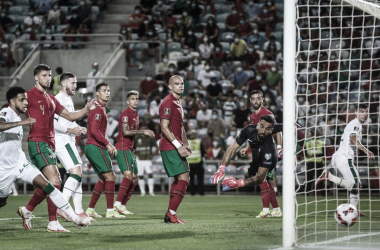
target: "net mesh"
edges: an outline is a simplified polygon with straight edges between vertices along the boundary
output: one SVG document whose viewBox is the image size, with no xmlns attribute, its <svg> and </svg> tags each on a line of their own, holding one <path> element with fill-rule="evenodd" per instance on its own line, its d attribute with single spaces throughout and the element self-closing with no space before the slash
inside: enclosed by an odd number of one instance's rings
<svg viewBox="0 0 380 250">
<path fill-rule="evenodd" d="M 297 49 L 296 72 L 297 101 L 296 110 L 297 120 L 303 127 L 297 131 L 296 200 L 296 212 L 297 244 L 303 244 L 363 247 L 371 246 L 380 248 L 380 234 L 379 161 L 379 123 L 380 35 L 380 14 L 379 1 L 343 0 L 330 1 L 320 0 L 299 0 L 296 5 L 297 15 Z M 348 191 L 330 182 L 320 182 L 316 187 L 315 182 L 326 166 L 335 175 L 340 176 L 331 165 L 331 156 L 338 149 L 343 131 L 348 122 L 355 119 L 355 106 L 361 103 L 367 103 L 369 107 L 368 121 L 363 125 L 362 144 L 376 155 L 375 160 L 371 160 L 360 150 L 354 159 L 354 164 L 358 170 L 362 186 L 360 190 L 359 210 L 369 217 L 360 217 L 355 225 L 349 228 L 343 228 L 335 222 L 334 211 L 341 203 L 350 203 Z M 317 145 L 322 145 L 322 149 Z"/>
</svg>

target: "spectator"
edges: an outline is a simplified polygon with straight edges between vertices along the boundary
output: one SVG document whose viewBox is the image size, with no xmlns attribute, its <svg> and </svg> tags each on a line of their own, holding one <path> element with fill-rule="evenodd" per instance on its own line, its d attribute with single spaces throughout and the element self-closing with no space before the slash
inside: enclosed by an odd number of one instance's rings
<svg viewBox="0 0 380 250">
<path fill-rule="evenodd" d="M 223 119 L 219 117 L 218 110 L 214 109 L 212 111 L 211 119 L 208 124 L 208 130 L 212 130 L 214 136 L 219 136 L 217 137 L 224 138 L 225 136 L 226 128 L 225 123 Z"/>
<path fill-rule="evenodd" d="M 60 81 L 60 77 L 63 72 L 63 71 L 62 67 L 58 67 L 54 70 L 56 71 L 56 75 L 53 78 L 52 83 L 49 88 L 53 90 L 53 94 L 54 96 L 58 94 L 60 92 L 61 86 Z"/>
<path fill-rule="evenodd" d="M 69 26 L 68 27 L 66 30 L 74 29 L 75 33 L 80 31 L 81 29 L 82 31 L 83 26 L 78 16 L 78 12 L 75 10 L 73 10 L 72 13 L 71 17 L 68 21 Z"/>
<path fill-rule="evenodd" d="M 162 16 L 160 17 L 166 16 L 167 12 L 170 8 L 170 6 L 164 5 L 162 0 L 158 0 L 156 5 L 155 6 L 154 5 L 152 9 L 152 13 L 153 15 Z"/>
<path fill-rule="evenodd" d="M 37 16 L 35 14 L 35 9 L 33 8 L 29 8 L 29 14 L 24 20 L 24 31 L 27 33 L 29 33 L 38 29 L 41 24 L 42 20 Z"/>
<path fill-rule="evenodd" d="M 109 141 L 107 142 L 111 143 L 113 146 L 117 137 L 118 129 L 118 124 L 119 124 L 117 120 L 115 120 L 112 113 L 109 113 L 107 114 L 108 118 L 107 129 L 106 128 L 105 138 Z"/>
<path fill-rule="evenodd" d="M 271 103 L 270 107 L 269 105 L 270 112 L 271 110 L 274 115 L 277 122 L 278 123 L 283 123 L 283 114 L 281 110 L 277 109 L 277 105 L 275 103 Z"/>
<path fill-rule="evenodd" d="M 91 97 L 92 99 L 93 95 L 94 87 L 95 87 L 96 83 L 99 79 L 90 79 L 93 77 L 99 77 L 102 75 L 100 71 L 98 71 L 99 66 L 97 62 L 96 62 L 92 64 L 92 69 L 90 73 L 88 75 L 89 78 L 86 81 L 86 88 L 87 96 Z"/>
<path fill-rule="evenodd" d="M 215 48 L 210 57 L 211 67 L 215 70 L 219 70 L 219 69 L 222 65 L 224 61 L 225 63 L 226 57 L 226 53 L 222 50 L 222 46 L 219 44 L 217 44 Z"/>
<path fill-rule="evenodd" d="M 163 80 L 165 85 L 167 85 L 169 80 L 171 76 L 175 75 L 179 75 L 179 72 L 178 72 L 175 64 L 171 63 L 169 66 L 169 71 L 165 72 L 163 76 Z"/>
<path fill-rule="evenodd" d="M 2 27 L 4 32 L 7 32 L 7 29 L 12 26 L 16 25 L 16 24 L 12 19 L 8 17 L 6 9 L 4 8 L 5 9 L 1 9 L 1 12 L 0 23 Z"/>
<path fill-rule="evenodd" d="M 260 4 L 254 2 L 254 0 L 250 0 L 244 10 L 245 13 L 247 18 L 247 22 L 255 22 L 257 17 L 258 17 L 261 12 L 261 8 L 262 8 Z"/>
<path fill-rule="evenodd" d="M 196 86 L 192 89 L 194 90 L 188 95 L 188 103 L 189 117 L 193 119 L 196 118 L 197 112 L 201 109 L 204 104 L 203 105 L 204 95 L 200 93 L 199 92 L 199 88 L 200 87 Z"/>
<path fill-rule="evenodd" d="M 228 30 L 228 31 L 235 32 L 239 24 L 240 16 L 241 18 L 240 14 L 238 14 L 236 6 L 233 6 L 232 9 L 232 13 L 228 15 L 225 21 L 225 24 Z"/>
<path fill-rule="evenodd" d="M 189 15 L 187 10 L 183 10 L 182 15 L 182 22 L 185 26 L 188 29 L 192 27 L 194 23 L 193 22 L 193 18 L 190 16 Z"/>
<path fill-rule="evenodd" d="M 162 81 L 158 81 L 158 88 L 155 90 L 153 90 L 150 96 L 150 99 L 146 101 L 148 102 L 146 103 L 150 103 L 151 102 L 153 98 L 151 97 L 160 96 L 160 99 L 164 99 L 168 94 L 168 87 L 165 85 L 164 85 Z"/>
<path fill-rule="evenodd" d="M 266 56 L 269 60 L 273 60 L 273 62 L 276 58 L 277 54 L 281 49 L 281 44 L 277 41 L 275 36 L 271 35 L 269 41 L 265 42 L 263 48 L 264 52 Z"/>
<path fill-rule="evenodd" d="M 2 45 L 0 41 L 1 46 L 0 47 L 0 63 L 1 67 L 3 65 L 7 65 L 9 53 L 9 49 L 8 44 L 4 43 Z"/>
<path fill-rule="evenodd" d="M 199 109 L 196 115 L 196 118 L 198 126 L 198 128 L 206 128 L 208 124 L 208 123 L 211 119 L 212 115 L 212 111 L 209 109 L 207 109 L 207 106 L 203 104 L 200 111 Z"/>
<path fill-rule="evenodd" d="M 265 84 L 265 80 L 263 79 L 262 74 L 260 71 L 256 71 L 256 75 L 254 79 L 250 80 L 247 85 L 248 87 L 246 92 L 249 93 L 254 90 L 258 90 L 262 88 L 260 87 Z"/>
<path fill-rule="evenodd" d="M 154 19 L 155 23 L 159 23 L 162 24 L 165 31 L 169 31 L 170 33 L 167 34 L 167 37 L 171 36 L 171 32 L 172 28 L 176 23 L 177 18 L 173 17 L 172 11 L 169 9 L 166 14 L 165 16 L 154 16 Z"/>
<path fill-rule="evenodd" d="M 239 34 L 240 38 L 245 39 L 243 40 L 247 41 L 249 35 L 250 36 L 252 34 L 253 28 L 250 23 L 246 22 L 246 20 L 244 16 L 240 17 L 240 23 L 238 24 L 236 32 Z"/>
<path fill-rule="evenodd" d="M 310 62 L 308 63 L 307 63 L 306 67 L 301 70 L 299 79 L 301 83 L 314 83 L 317 81 L 318 73 L 317 69 L 314 67 L 313 66 L 311 62 Z M 340 74 L 340 72 L 336 73 L 334 72 L 335 75 Z M 346 76 L 347 80 L 348 80 L 348 75 Z M 336 78 L 337 80 L 337 77 Z"/>
<path fill-rule="evenodd" d="M 267 38 L 263 35 L 258 32 L 258 29 L 256 24 L 255 26 L 254 24 L 252 33 L 248 38 L 247 43 L 249 44 L 258 45 L 260 50 L 263 50 L 264 43 L 267 41 Z"/>
<path fill-rule="evenodd" d="M 240 61 L 239 64 L 237 66 L 235 73 L 229 76 L 228 79 L 232 81 L 230 82 L 233 82 L 236 88 L 243 90 L 245 90 L 247 85 L 247 80 L 248 82 L 249 77 L 248 73 L 243 70 L 243 65 Z"/>
<path fill-rule="evenodd" d="M 198 75 L 197 80 L 202 89 L 206 89 L 209 84 L 212 77 L 216 77 L 216 75 L 215 73 L 211 71 L 210 63 L 206 62 L 204 66 L 204 70 L 201 70 Z"/>
<path fill-rule="evenodd" d="M 159 119 L 159 107 L 162 101 L 161 97 L 160 95 L 156 95 L 152 101 L 150 102 L 149 109 L 150 116 L 154 119 Z"/>
<path fill-rule="evenodd" d="M 282 80 L 282 76 L 281 72 L 280 74 L 276 65 L 272 65 L 271 69 L 272 70 L 268 72 L 266 76 L 266 80 L 269 88 L 274 89 L 278 86 L 279 82 Z"/>
<path fill-rule="evenodd" d="M 167 71 L 169 70 L 169 61 L 168 56 L 169 55 L 165 54 L 162 59 L 162 63 L 161 61 L 157 66 L 156 64 L 156 70 L 155 72 L 157 76 L 156 75 L 156 79 L 161 80 L 163 79 L 163 74 Z"/>
<path fill-rule="evenodd" d="M 226 145 L 227 147 L 231 146 L 234 142 L 237 134 L 237 131 L 236 127 L 232 126 L 230 129 L 228 135 L 229 133 L 229 135 L 226 140 Z"/>
<path fill-rule="evenodd" d="M 190 64 L 191 59 L 192 61 L 192 56 L 191 54 L 188 46 L 184 46 L 182 50 L 181 49 L 181 53 L 178 57 L 177 60 L 177 64 L 178 70 L 185 70 Z"/>
<path fill-rule="evenodd" d="M 157 4 L 157 0 L 140 0 L 140 4 L 142 13 L 146 14 L 147 15 L 151 15 L 152 13 L 152 8 Z"/>
<path fill-rule="evenodd" d="M 140 82 L 140 94 L 145 100 L 149 100 L 150 96 L 151 93 L 158 88 L 158 84 L 156 80 L 152 78 L 152 74 L 151 72 L 147 72 L 146 74 L 146 78 Z"/>
<path fill-rule="evenodd" d="M 263 56 L 262 60 L 259 63 L 256 70 L 260 71 L 264 74 L 266 74 L 270 69 L 272 64 L 268 60 L 266 56 Z"/>
<path fill-rule="evenodd" d="M 212 141 L 212 147 L 209 147 L 206 151 L 206 155 L 207 159 L 212 160 L 221 160 L 223 157 L 225 153 L 225 150 L 222 149 L 219 137 L 214 137 Z"/>
<path fill-rule="evenodd" d="M 228 95 L 227 100 L 224 104 L 223 106 L 224 114 L 224 119 L 227 125 L 229 126 L 231 124 L 231 120 L 233 113 L 233 111 L 237 108 L 236 104 L 233 100 L 233 96 L 232 95 Z"/>
<path fill-rule="evenodd" d="M 89 30 L 90 34 L 92 31 L 92 17 L 91 19 L 92 13 L 91 6 L 87 5 L 86 4 L 84 0 L 80 1 L 80 6 L 76 9 L 78 14 L 78 19 L 81 24 L 83 28 Z"/>
<path fill-rule="evenodd" d="M 195 51 L 197 50 L 197 43 L 198 39 L 194 34 L 194 33 L 193 29 L 189 28 L 186 33 L 184 37 L 181 40 L 182 46 L 188 46 L 189 49 Z"/>
<path fill-rule="evenodd" d="M 196 80 L 198 77 L 200 71 L 204 70 L 204 65 L 200 63 L 199 57 L 195 56 L 192 60 L 188 68 L 187 69 L 187 73 L 189 77 L 189 79 Z"/>
<path fill-rule="evenodd" d="M 259 31 L 265 32 L 271 30 L 269 29 L 274 28 L 275 22 L 275 16 L 271 13 L 266 5 L 265 4 L 262 8 L 261 12 L 257 18 L 256 21 L 258 24 Z"/>
<path fill-rule="evenodd" d="M 235 34 L 234 38 L 234 42 L 230 44 L 230 53 L 232 56 L 234 60 L 241 60 L 242 57 L 246 50 L 247 46 L 246 42 L 242 39 L 240 38 L 239 34 Z"/>
<path fill-rule="evenodd" d="M 135 8 L 134 14 L 130 15 L 129 20 L 129 22 L 128 27 L 133 28 L 131 29 L 137 30 L 143 22 L 146 17 L 147 19 L 147 16 L 141 12 L 141 8 L 138 4 Z"/>
<path fill-rule="evenodd" d="M 210 16 L 207 19 L 207 23 L 205 27 L 204 26 L 203 34 L 204 38 L 206 36 L 209 38 L 210 42 L 215 44 L 216 43 L 218 42 L 218 38 L 219 34 L 220 31 L 218 26 L 216 25 L 214 17 Z"/>
<path fill-rule="evenodd" d="M 148 43 L 148 48 L 142 50 L 141 59 L 141 63 L 139 67 L 139 70 L 142 70 L 145 59 L 147 53 L 153 53 L 155 56 L 155 63 L 157 64 L 159 63 L 160 49 L 160 45 L 158 41 L 158 36 L 153 26 L 149 26 L 151 27 L 148 27 L 148 32 L 145 33 L 141 40 L 143 41 L 147 41 L 151 42 L 155 41 L 158 43 Z"/>
<path fill-rule="evenodd" d="M 243 65 L 245 69 L 252 69 L 254 70 L 257 66 L 260 60 L 260 56 L 257 52 L 257 49 L 254 49 L 254 47 L 251 43 L 248 47 L 246 52 L 243 57 Z"/>
<path fill-rule="evenodd" d="M 185 35 L 187 31 L 186 28 L 187 27 L 183 24 L 181 19 L 177 19 L 175 25 L 174 24 L 171 30 L 171 40 L 175 42 L 181 42 L 181 40 Z"/>
<path fill-rule="evenodd" d="M 198 1 L 194 0 L 192 0 L 190 6 L 189 11 L 189 15 L 193 18 L 194 22 L 194 23 L 198 23 L 201 19 L 203 15 L 203 11 L 198 5 Z"/>
<path fill-rule="evenodd" d="M 242 97 L 242 98 L 239 99 L 239 107 L 236 109 L 234 110 L 231 121 L 232 120 L 231 124 L 237 128 L 237 129 L 241 129 L 244 128 L 246 123 L 248 123 L 250 115 L 252 114 L 251 110 L 247 108 L 246 103 L 246 99 Z"/>
<path fill-rule="evenodd" d="M 53 44 L 53 41 L 55 41 L 55 37 L 56 36 L 52 35 L 52 27 L 49 25 L 47 25 L 45 29 L 45 34 L 44 34 L 40 36 L 40 40 L 46 42 L 52 42 L 52 43 L 45 43 L 43 44 L 43 48 L 48 48 L 53 49 L 51 48 L 56 48 L 56 46 L 57 45 Z"/>
<path fill-rule="evenodd" d="M 173 10 L 174 12 L 172 13 L 177 14 L 182 14 L 185 9 L 186 11 L 189 7 L 189 5 L 187 1 L 188 0 L 176 0 L 172 5 Z"/>
<path fill-rule="evenodd" d="M 147 33 L 148 28 L 153 26 L 153 24 L 149 22 L 148 17 L 146 17 L 140 25 L 138 29 L 137 33 L 140 39 Z"/>
<path fill-rule="evenodd" d="M 265 6 L 268 8 L 269 13 L 272 13 L 274 16 L 274 21 L 277 22 L 277 18 L 278 12 L 277 14 L 277 9 L 273 1 L 274 0 L 266 0 Z"/>
<path fill-rule="evenodd" d="M 218 106 L 219 102 L 221 99 L 223 94 L 223 90 L 221 84 L 217 83 L 217 79 L 214 77 L 211 78 L 211 83 L 208 85 L 206 89 L 207 93 L 207 98 L 209 102 L 209 103 L 213 103 L 214 105 Z"/>
<path fill-rule="evenodd" d="M 36 5 L 38 8 L 38 15 L 44 15 L 51 9 L 53 4 L 56 1 L 54 0 L 38 0 L 37 5 Z"/>
<path fill-rule="evenodd" d="M 201 142 L 197 137 L 197 132 L 194 130 L 192 130 L 188 132 L 188 141 L 192 149 L 192 153 L 191 156 L 187 157 L 188 162 L 190 167 L 190 180 L 189 187 L 191 194 L 191 195 L 195 195 L 195 184 L 194 186 L 195 175 L 197 176 L 198 190 L 198 191 L 200 195 L 204 195 L 204 190 L 203 186 L 204 182 L 204 175 L 203 160 L 202 160 L 205 154 L 205 150 Z"/>
<path fill-rule="evenodd" d="M 48 11 L 45 15 L 45 16 L 47 23 L 47 24 L 56 26 L 61 24 L 64 21 L 65 17 L 64 13 L 60 10 L 59 2 L 58 1 L 54 3 L 52 9 Z"/>
<path fill-rule="evenodd" d="M 17 43 L 26 39 L 24 37 L 22 31 L 22 30 L 20 26 L 18 26 L 14 32 L 15 38 L 12 43 L 11 46 L 12 57 L 16 64 L 17 67 L 23 61 L 24 57 L 24 48 L 21 43 Z"/>
<path fill-rule="evenodd" d="M 214 45 L 210 40 L 208 36 L 204 36 L 203 39 L 203 43 L 201 43 L 198 47 L 198 51 L 202 60 L 208 60 L 210 58 L 212 51 L 214 47 Z"/>
<path fill-rule="evenodd" d="M 225 79 L 226 79 L 235 72 L 236 66 L 233 62 L 233 59 L 231 55 L 229 53 L 226 58 L 226 62 L 223 63 L 220 69 L 222 78 Z"/>
</svg>

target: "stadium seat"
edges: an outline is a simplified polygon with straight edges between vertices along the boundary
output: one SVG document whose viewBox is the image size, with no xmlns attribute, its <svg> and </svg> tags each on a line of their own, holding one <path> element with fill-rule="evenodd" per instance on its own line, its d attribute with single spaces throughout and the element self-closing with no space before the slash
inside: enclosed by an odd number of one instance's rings
<svg viewBox="0 0 380 250">
<path fill-rule="evenodd" d="M 232 7 L 234 7 L 234 5 L 223 5 L 225 4 L 221 5 L 221 7 L 218 7 L 218 11 L 216 8 L 216 12 L 217 14 L 221 14 L 225 13 L 226 14 L 230 14 L 232 11 Z M 217 6 L 217 4 L 214 5 Z"/>
<path fill-rule="evenodd" d="M 66 15 L 70 14 L 69 13 L 69 7 L 67 6 L 60 6 L 60 8 L 61 12 L 62 12 Z"/>
<path fill-rule="evenodd" d="M 243 96 L 243 91 L 242 90 L 234 89 L 233 92 L 235 94 L 240 98 Z"/>
<path fill-rule="evenodd" d="M 198 39 L 203 36 L 203 33 L 199 32 L 195 32 L 194 34 Z"/>
<path fill-rule="evenodd" d="M 157 33 L 163 32 L 162 25 L 160 24 L 154 24 L 155 29 Z"/>
<path fill-rule="evenodd" d="M 233 32 L 223 32 L 220 37 L 220 41 L 222 42 L 226 42 L 231 43 L 233 41 L 235 33 Z"/>
<path fill-rule="evenodd" d="M 173 60 L 177 61 L 179 56 L 181 55 L 181 52 L 175 51 L 171 52 L 168 52 L 169 56 L 169 60 Z"/>
<path fill-rule="evenodd" d="M 248 74 L 249 78 L 256 76 L 255 75 L 254 71 L 250 70 L 246 70 L 244 71 Z"/>
<path fill-rule="evenodd" d="M 230 51 L 230 44 L 226 42 L 220 42 L 220 44 L 222 47 L 223 51 L 229 53 Z"/>
<path fill-rule="evenodd" d="M 158 37 L 159 41 L 164 42 L 166 41 L 166 33 L 158 33 Z"/>
<path fill-rule="evenodd" d="M 277 31 L 280 32 L 280 31 L 283 32 L 284 28 L 284 24 L 282 23 L 276 23 L 275 29 L 276 33 Z"/>
<path fill-rule="evenodd" d="M 138 107 L 138 109 L 146 108 L 147 102 L 147 100 L 139 100 Z"/>
<path fill-rule="evenodd" d="M 216 16 L 216 22 L 219 23 L 225 23 L 227 16 L 231 13 L 223 13 L 225 14 L 220 14 Z"/>
<path fill-rule="evenodd" d="M 97 6 L 92 6 L 91 8 L 92 14 L 94 14 L 98 16 L 100 14 L 99 9 L 99 7 Z"/>
<path fill-rule="evenodd" d="M 202 138 L 207 135 L 207 128 L 200 128 L 202 129 L 198 129 L 197 132 L 197 136 L 198 138 Z"/>
<path fill-rule="evenodd" d="M 19 25 L 14 25 L 10 27 L 9 26 L 7 33 L 12 33 L 13 34 L 17 28 L 18 26 Z"/>
<path fill-rule="evenodd" d="M 68 26 L 69 25 L 57 25 L 56 27 L 56 31 L 54 32 L 59 33 L 63 33 L 64 31 Z"/>
<path fill-rule="evenodd" d="M 25 7 L 26 6 L 11 6 L 8 11 L 8 14 L 11 15 L 20 15 L 22 14 Z"/>
<path fill-rule="evenodd" d="M 196 129 L 197 127 L 197 120 L 195 119 L 189 119 L 188 124 L 192 126 L 193 129 Z"/>
<path fill-rule="evenodd" d="M 235 175 L 236 173 L 236 167 L 233 165 L 228 165 L 226 169 L 225 170 L 226 175 Z"/>
<path fill-rule="evenodd" d="M 192 87 L 199 86 L 199 84 L 197 80 L 189 80 L 188 83 L 189 81 L 189 86 Z"/>
<path fill-rule="evenodd" d="M 8 15 L 8 16 L 12 21 L 16 22 L 17 18 L 17 15 Z"/>
<path fill-rule="evenodd" d="M 28 16 L 24 15 L 26 16 L 23 15 L 19 15 L 21 16 L 17 16 L 15 22 L 19 25 L 23 26 L 25 18 Z"/>
<path fill-rule="evenodd" d="M 148 109 L 144 108 L 140 109 L 138 109 L 137 112 L 138 113 L 140 117 L 144 117 L 144 115 L 147 111 L 148 113 Z"/>
<path fill-rule="evenodd" d="M 207 14 L 205 15 L 201 18 L 200 23 L 205 23 L 206 25 L 208 17 L 210 17 L 210 16 L 214 18 L 215 20 L 215 16 L 212 14 Z"/>
<path fill-rule="evenodd" d="M 221 79 L 221 72 L 218 70 L 212 70 L 212 71 L 215 75 L 216 79 L 219 80 Z"/>
<path fill-rule="evenodd" d="M 136 52 L 138 51 L 142 51 L 143 49 L 147 49 L 149 47 L 148 44 L 149 43 L 138 43 L 134 44 L 131 44 L 130 47 L 132 49 Z"/>
<path fill-rule="evenodd" d="M 226 2 L 226 0 L 214 0 L 214 4 L 225 4 Z"/>
<path fill-rule="evenodd" d="M 283 33 L 282 31 L 278 31 L 276 32 L 271 32 L 271 36 L 272 35 L 276 37 L 276 41 L 280 42 L 282 45 L 283 41 Z"/>
<path fill-rule="evenodd" d="M 321 31 L 321 35 L 320 38 L 323 39 L 334 38 L 334 34 L 330 31 Z"/>
<path fill-rule="evenodd" d="M 134 40 L 140 40 L 137 33 L 131 33 L 131 39 Z"/>
<path fill-rule="evenodd" d="M 167 45 L 167 53 L 178 51 L 180 51 L 182 47 L 181 48 L 181 43 L 177 42 L 172 42 L 168 44 Z"/>
<path fill-rule="evenodd" d="M 11 44 L 15 38 L 15 35 L 11 34 L 5 34 L 6 43 L 9 44 Z"/>
<path fill-rule="evenodd" d="M 226 26 L 224 22 L 222 22 L 224 23 L 221 22 L 217 23 L 218 28 L 219 26 L 220 32 L 224 32 L 226 30 Z"/>
<path fill-rule="evenodd" d="M 231 82 L 230 80 L 220 80 L 217 82 L 223 86 L 221 87 L 226 87 L 233 84 Z"/>
<path fill-rule="evenodd" d="M 239 175 L 244 175 L 244 174 L 250 167 L 250 165 L 243 165 L 236 168 L 236 174 Z"/>
<path fill-rule="evenodd" d="M 29 0 L 16 0 L 15 3 L 15 5 L 22 6 L 28 6 L 28 8 L 30 4 Z"/>
<path fill-rule="evenodd" d="M 284 4 L 282 3 L 275 3 L 275 5 L 277 9 L 278 13 L 282 13 L 283 15 L 284 11 Z"/>
</svg>

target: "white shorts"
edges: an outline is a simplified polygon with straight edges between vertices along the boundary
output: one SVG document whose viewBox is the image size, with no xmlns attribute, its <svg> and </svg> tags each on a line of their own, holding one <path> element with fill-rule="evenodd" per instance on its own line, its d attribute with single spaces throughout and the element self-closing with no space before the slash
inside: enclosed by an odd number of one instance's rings
<svg viewBox="0 0 380 250">
<path fill-rule="evenodd" d="M 34 180 L 36 176 L 40 175 L 41 173 L 34 165 L 25 159 L 25 160 L 20 161 L 20 163 L 12 169 L 10 171 L 9 169 L 5 170 L 0 170 L 0 197 L 2 198 L 6 197 L 10 194 L 11 190 L 11 186 L 14 181 L 18 179 L 20 179 L 28 183 L 33 185 L 33 180 Z"/>
<path fill-rule="evenodd" d="M 73 168 L 79 166 L 81 166 L 82 162 L 81 158 L 78 152 L 75 144 L 76 143 L 69 139 L 65 140 L 63 140 L 56 143 L 56 148 L 55 152 L 59 160 L 66 170 L 68 171 Z"/>
<path fill-rule="evenodd" d="M 344 179 L 349 181 L 355 184 L 356 182 L 361 183 L 360 181 L 360 177 L 356 166 L 353 164 L 353 160 L 349 160 L 346 156 L 336 153 L 334 153 L 332 157 L 332 163 L 333 167 L 339 171 Z"/>
<path fill-rule="evenodd" d="M 136 159 L 136 163 L 138 167 L 138 172 L 140 176 L 144 175 L 144 170 L 146 174 L 151 174 L 152 172 L 152 161 L 150 160 L 139 160 L 137 156 Z"/>
</svg>

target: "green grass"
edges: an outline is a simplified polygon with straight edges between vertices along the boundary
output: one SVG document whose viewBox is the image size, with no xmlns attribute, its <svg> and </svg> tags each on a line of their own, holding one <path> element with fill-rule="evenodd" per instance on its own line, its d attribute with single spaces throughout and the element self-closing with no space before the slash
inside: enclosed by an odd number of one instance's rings
<svg viewBox="0 0 380 250">
<path fill-rule="evenodd" d="M 60 222 L 65 228 L 71 230 L 71 233 L 49 233 L 45 231 L 48 222 L 46 201 L 38 206 L 34 212 L 34 216 L 41 217 L 32 219 L 33 230 L 25 230 L 22 225 L 22 221 L 16 213 L 17 207 L 26 205 L 31 196 L 9 197 L 7 206 L 0 209 L 0 249 L 148 249 L 272 249 L 282 246 L 282 220 L 276 218 L 258 219 L 254 218 L 262 209 L 261 197 L 250 195 L 236 195 L 213 196 L 186 196 L 178 211 L 179 217 L 187 221 L 184 225 L 163 223 L 164 214 L 167 208 L 168 196 L 145 197 L 133 196 L 129 203 L 128 209 L 136 214 L 120 219 L 99 218 L 88 227 L 80 230 L 68 222 Z M 325 241 L 340 237 L 362 233 L 380 232 L 380 208 L 378 203 L 365 201 L 361 202 L 361 209 L 369 214 L 370 218 L 360 218 L 359 222 L 349 229 L 338 227 L 333 218 L 333 213 L 337 203 L 331 196 L 327 199 L 319 197 L 318 199 L 307 197 L 308 206 L 302 204 L 306 199 L 302 197 L 297 199 L 300 205 L 298 210 L 299 218 L 297 224 L 300 228 L 298 236 L 301 244 Z M 350 240 L 349 244 L 371 242 L 380 247 L 379 235 L 375 237 Z M 99 201 L 95 211 L 105 216 L 106 208 L 104 194 Z M 90 196 L 86 195 L 83 203 L 85 208 L 89 202 Z M 305 217 L 305 208 L 311 216 Z M 336 243 L 331 246 L 342 246 Z M 9 220 L 1 220 L 5 218 L 13 218 Z M 327 212 L 313 212 L 327 210 Z M 313 224 L 315 219 L 318 224 Z M 280 205 L 283 200 L 279 199 Z"/>
</svg>

